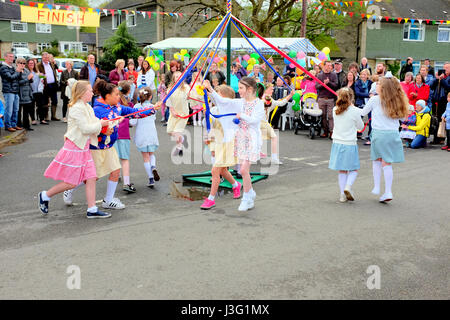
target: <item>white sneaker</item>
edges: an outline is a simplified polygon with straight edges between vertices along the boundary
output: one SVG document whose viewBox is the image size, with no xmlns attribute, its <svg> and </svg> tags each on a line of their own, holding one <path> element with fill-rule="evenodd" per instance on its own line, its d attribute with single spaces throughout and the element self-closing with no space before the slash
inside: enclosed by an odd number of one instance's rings
<svg viewBox="0 0 450 320">
<path fill-rule="evenodd" d="M 380 198 L 379 202 L 383 203 L 387 203 L 391 201 L 393 198 L 392 192 L 391 194 L 385 194 L 387 193 L 383 194 Z"/>
<path fill-rule="evenodd" d="M 240 205 L 238 209 L 238 211 L 242 211 L 241 212 L 249 210 L 253 208 L 254 208 L 254 200 L 250 199 L 242 199 Z"/>
<path fill-rule="evenodd" d="M 272 158 L 271 160 L 272 164 L 280 165 L 284 165 L 283 164 L 278 158 L 276 159 Z"/>
<path fill-rule="evenodd" d="M 63 197 L 64 203 L 68 206 L 72 206 L 73 204 L 73 189 L 71 190 L 67 190 L 63 192 Z"/>
<path fill-rule="evenodd" d="M 349 185 L 347 185 L 344 190 L 344 193 L 347 199 L 347 200 L 352 201 L 354 201 L 354 198 L 351 190 L 351 186 Z"/>
<path fill-rule="evenodd" d="M 375 195 L 379 195 L 380 194 L 380 190 L 375 188 L 373 188 L 371 192 L 371 193 Z"/>
<path fill-rule="evenodd" d="M 103 208 L 110 209 L 114 209 L 118 210 L 126 208 L 125 207 L 125 205 L 117 198 L 113 198 L 111 202 L 107 203 L 103 199 L 102 206 Z"/>
<path fill-rule="evenodd" d="M 340 197 L 339 201 L 342 203 L 344 203 L 348 201 L 347 196 L 345 194 L 341 194 Z"/>
</svg>

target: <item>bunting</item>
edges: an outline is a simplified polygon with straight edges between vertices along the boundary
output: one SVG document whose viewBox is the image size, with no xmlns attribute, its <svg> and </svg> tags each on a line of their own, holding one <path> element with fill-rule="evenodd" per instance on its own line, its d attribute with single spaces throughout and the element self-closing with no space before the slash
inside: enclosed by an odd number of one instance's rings
<svg viewBox="0 0 450 320">
<path fill-rule="evenodd" d="M 117 13 L 121 14 L 123 12 L 127 14 L 131 13 L 139 15 L 141 14 L 144 18 L 148 15 L 149 18 L 155 17 L 158 15 L 162 15 L 175 18 L 175 19 L 188 17 L 191 16 L 196 16 L 203 17 L 207 19 L 212 18 L 207 15 L 208 14 L 194 13 L 168 12 L 157 11 L 157 12 L 146 11 L 128 10 L 124 9 L 124 10 L 104 8 L 82 7 L 78 8 L 78 7 L 66 5 L 58 4 L 48 4 L 28 1 L 16 0 L 7 0 L 9 4 L 13 4 L 33 7 L 37 7 L 39 10 L 44 8 L 45 5 L 46 9 L 53 11 L 56 10 L 68 10 L 77 11 L 81 10 L 83 13 L 87 12 L 92 13 L 96 13 L 99 15 L 103 15 L 108 16 Z M 0 0 L 1 2 L 5 3 L 5 0 Z"/>
</svg>

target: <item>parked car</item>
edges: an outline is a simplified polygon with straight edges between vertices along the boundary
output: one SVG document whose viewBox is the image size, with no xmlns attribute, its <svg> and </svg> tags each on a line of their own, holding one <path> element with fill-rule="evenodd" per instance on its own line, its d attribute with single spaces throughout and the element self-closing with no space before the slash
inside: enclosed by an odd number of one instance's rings
<svg viewBox="0 0 450 320">
<path fill-rule="evenodd" d="M 20 47 L 16 48 L 12 48 L 12 51 L 15 57 L 15 61 L 18 58 L 23 58 L 27 60 L 31 58 L 40 58 L 40 56 L 35 55 L 27 48 L 23 48 Z"/>
<path fill-rule="evenodd" d="M 66 71 L 66 64 L 65 66 L 66 61 L 71 60 L 73 63 L 73 69 L 79 73 L 81 70 L 81 68 L 85 66 L 86 62 L 84 60 L 76 58 L 55 58 L 55 63 L 57 67 L 57 72 L 58 82 L 59 82 L 61 75 L 61 74 L 65 69 Z"/>
</svg>

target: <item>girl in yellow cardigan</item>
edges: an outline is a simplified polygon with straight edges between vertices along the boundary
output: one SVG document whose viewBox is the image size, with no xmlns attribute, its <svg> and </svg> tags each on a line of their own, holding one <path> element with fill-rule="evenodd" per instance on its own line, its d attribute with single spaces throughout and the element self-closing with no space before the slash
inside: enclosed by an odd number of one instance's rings
<svg viewBox="0 0 450 320">
<path fill-rule="evenodd" d="M 64 136 L 65 140 L 64 146 L 60 150 L 45 172 L 44 177 L 62 181 L 48 190 L 40 192 L 38 196 L 39 202 L 39 209 L 43 215 L 48 215 L 48 203 L 54 195 L 74 188 L 82 182 L 86 182 L 86 198 L 88 203 L 87 218 L 108 218 L 112 214 L 99 211 L 95 204 L 96 181 L 97 177 L 95 165 L 89 149 L 90 144 L 97 145 L 97 136 L 104 126 L 108 126 L 109 120 L 101 120 L 96 117 L 91 106 L 87 103 L 91 101 L 93 95 L 92 88 L 88 81 L 79 81 L 73 86 L 72 93 L 72 100 L 69 105 L 68 128 Z M 106 133 L 111 134 L 112 130 Z"/>
</svg>

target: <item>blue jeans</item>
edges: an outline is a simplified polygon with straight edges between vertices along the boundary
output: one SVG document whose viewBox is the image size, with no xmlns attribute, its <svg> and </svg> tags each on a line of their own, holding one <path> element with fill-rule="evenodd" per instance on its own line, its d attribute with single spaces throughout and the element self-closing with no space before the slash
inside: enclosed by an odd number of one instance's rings
<svg viewBox="0 0 450 320">
<path fill-rule="evenodd" d="M 17 122 L 19 107 L 19 96 L 18 94 L 10 93 L 4 93 L 5 101 L 5 113 L 4 117 L 5 123 L 5 127 L 6 129 L 11 128 L 13 128 L 17 126 Z"/>
<path fill-rule="evenodd" d="M 421 135 L 417 135 L 413 141 L 412 142 L 410 147 L 413 149 L 423 148 L 426 147 L 427 142 L 427 138 L 426 137 Z"/>
</svg>

